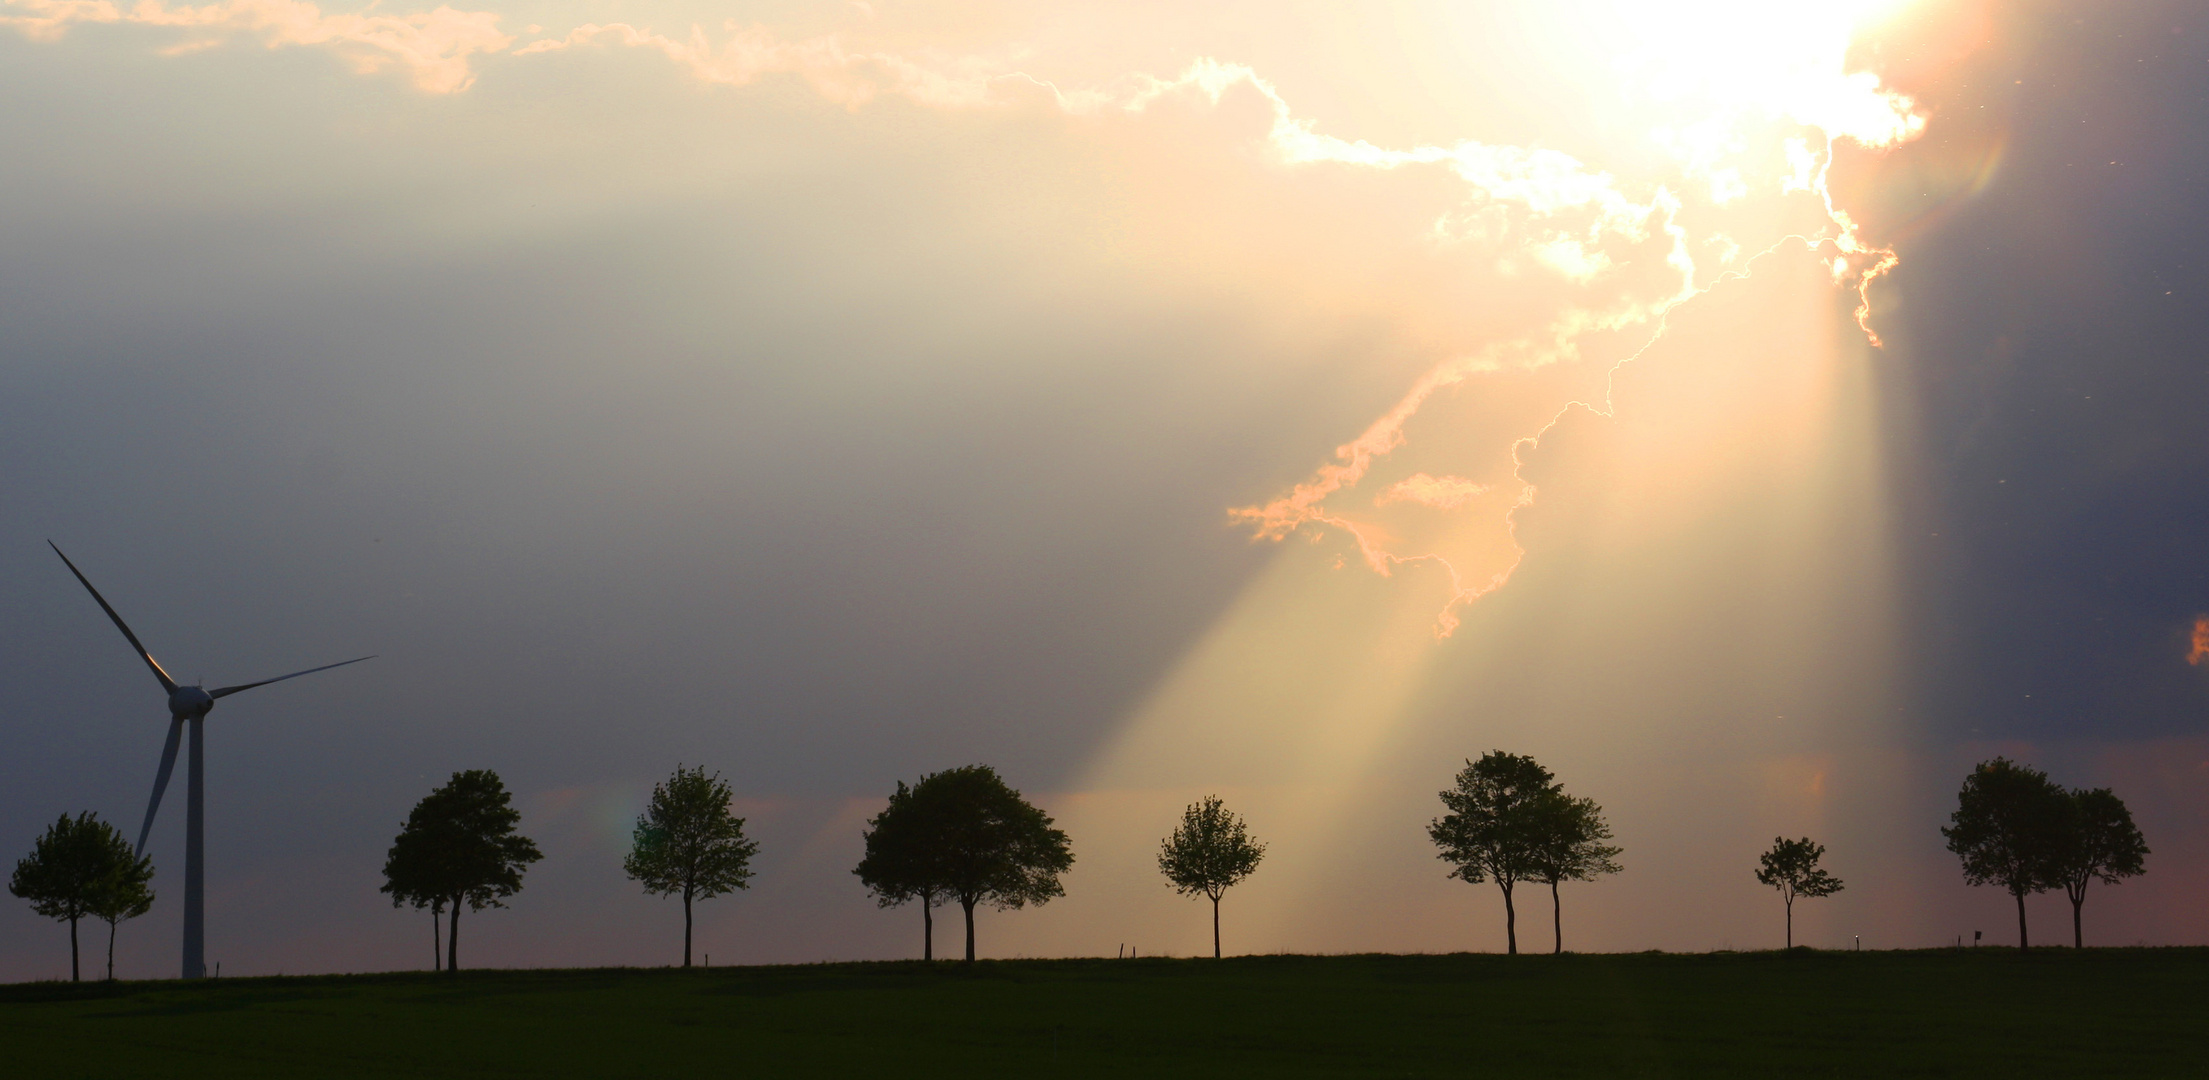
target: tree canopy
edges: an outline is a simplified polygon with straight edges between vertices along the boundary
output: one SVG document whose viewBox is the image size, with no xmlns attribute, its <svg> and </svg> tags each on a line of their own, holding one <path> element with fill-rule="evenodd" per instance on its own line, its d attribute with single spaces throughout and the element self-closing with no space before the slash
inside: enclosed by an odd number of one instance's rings
<svg viewBox="0 0 2209 1080">
<path fill-rule="evenodd" d="M 1962 784 L 1951 825 L 1941 829 L 1949 849 L 1960 857 L 1966 882 L 1972 885 L 1999 885 L 2012 894 L 2017 908 L 2020 950 L 2029 948 L 2024 897 L 2065 884 L 2071 820 L 2077 809 L 2069 794 L 2040 771 L 1998 757 L 1978 765 Z"/>
<path fill-rule="evenodd" d="M 69 922 L 72 982 L 81 979 L 78 922 L 85 917 L 98 917 L 110 922 L 108 976 L 113 977 L 113 924 L 149 911 L 153 898 L 149 885 L 153 872 L 150 858 L 137 857 L 124 834 L 88 811 L 72 817 L 64 813 L 35 841 L 32 853 L 17 862 L 9 884 L 10 893 L 28 901 L 38 915 Z"/>
<path fill-rule="evenodd" d="M 1518 882 L 1536 878 L 1541 872 L 1538 855 L 1546 803 L 1558 789 L 1549 771 L 1531 758 L 1496 750 L 1468 763 L 1456 776 L 1454 786 L 1438 793 L 1448 813 L 1430 822 L 1429 835 L 1439 849 L 1437 857 L 1453 866 L 1449 876 L 1471 883 L 1495 881 L 1505 900 L 1508 951 L 1516 954 L 1514 887 Z"/>
<path fill-rule="evenodd" d="M 515 832 L 520 816 L 497 773 L 487 770 L 455 772 L 448 783 L 434 790 L 414 807 L 387 856 L 384 891 L 392 896 L 394 907 L 407 902 L 419 907 L 441 902 L 450 910 L 450 928 L 447 938 L 447 969 L 457 971 L 458 924 L 462 905 L 479 911 L 486 907 L 503 907 L 503 899 L 521 891 L 523 871 L 543 856 L 533 842 Z"/>
<path fill-rule="evenodd" d="M 1760 857 L 1756 877 L 1760 883 L 1776 888 L 1782 896 L 1786 914 L 1786 945 L 1792 947 L 1791 918 L 1793 901 L 1799 897 L 1826 897 L 1843 890 L 1843 882 L 1818 865 L 1826 849 L 1806 837 L 1797 840 L 1775 837 L 1774 846 Z"/>
<path fill-rule="evenodd" d="M 925 906 L 939 896 L 958 899 L 965 913 L 967 961 L 975 957 L 974 908 L 984 902 L 1001 910 L 1043 903 L 1064 893 L 1059 878 L 1074 862 L 1066 833 L 1053 827 L 1052 819 L 1011 789 L 989 765 L 970 765 L 924 776 L 909 789 L 901 783 L 889 806 L 869 824 L 867 854 L 855 871 L 885 907 L 921 898 Z"/>
<path fill-rule="evenodd" d="M 1618 872 L 1623 868 L 1615 861 L 1622 849 L 1606 842 L 1613 836 L 1600 807 L 1593 799 L 1568 795 L 1558 786 L 1552 786 L 1534 801 L 1527 816 L 1531 834 L 1528 855 L 1528 879 L 1547 883 L 1553 896 L 1553 953 L 1562 953 L 1560 883 L 1567 880 L 1592 881 L 1597 877 Z"/>
<path fill-rule="evenodd" d="M 2144 873 L 2144 858 L 2150 852 L 2125 803 L 2109 788 L 2071 791 L 2072 809 L 2069 832 L 2059 860 L 2062 883 L 2074 909 L 2074 946 L 2083 948 L 2082 910 L 2088 885 L 2095 880 L 2114 886 L 2126 878 Z"/>
<path fill-rule="evenodd" d="M 634 826 L 632 848 L 622 864 L 629 877 L 640 882 L 648 893 L 663 895 L 679 894 L 683 900 L 684 922 L 683 967 L 692 966 L 692 903 L 748 887 L 752 872 L 749 865 L 759 846 L 743 834 L 744 819 L 734 816 L 729 805 L 734 793 L 717 772 L 709 777 L 702 767 L 687 770 L 679 766 L 669 781 L 656 785 L 648 806 Z"/>
<path fill-rule="evenodd" d="M 1223 802 L 1216 794 L 1186 808 L 1181 824 L 1162 842 L 1157 864 L 1173 888 L 1183 895 L 1203 894 L 1212 901 L 1215 958 L 1220 958 L 1219 903 L 1225 891 L 1253 873 L 1263 856 L 1266 846 L 1251 839 L 1242 818 L 1224 808 Z"/>
<path fill-rule="evenodd" d="M 934 861 L 937 853 L 928 840 L 933 830 L 931 797 L 940 793 L 937 788 L 924 795 L 900 780 L 885 809 L 870 819 L 864 834 L 864 856 L 854 871 L 881 907 L 892 907 L 916 900 L 921 902 L 924 918 L 924 959 L 932 960 L 932 908 L 949 896 L 944 874 Z"/>
</svg>

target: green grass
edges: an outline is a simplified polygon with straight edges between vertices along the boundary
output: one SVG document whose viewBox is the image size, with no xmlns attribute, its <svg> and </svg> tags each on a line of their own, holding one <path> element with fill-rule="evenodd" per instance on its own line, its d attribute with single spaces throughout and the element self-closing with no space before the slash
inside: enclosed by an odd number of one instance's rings
<svg viewBox="0 0 2209 1080">
<path fill-rule="evenodd" d="M 21 1077 L 238 1077 L 995 1076 L 1573 1076 L 1610 1077 L 2181 1076 L 2209 1069 L 2209 949 L 1979 950 L 1550 956 L 1288 956 L 1206 960 L 1094 960 L 845 964 L 700 970 L 630 969 L 463 972 L 457 979 L 423 974 L 0 986 L 0 1072 Z"/>
</svg>

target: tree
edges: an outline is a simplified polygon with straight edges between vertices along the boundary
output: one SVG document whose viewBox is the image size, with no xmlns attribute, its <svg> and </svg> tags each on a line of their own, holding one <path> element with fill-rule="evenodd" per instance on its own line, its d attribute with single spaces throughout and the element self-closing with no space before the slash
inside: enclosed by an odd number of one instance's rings
<svg viewBox="0 0 2209 1080">
<path fill-rule="evenodd" d="M 1799 897 L 1820 898 L 1842 891 L 1844 883 L 1817 865 L 1826 849 L 1806 837 L 1796 840 L 1777 837 L 1772 848 L 1760 856 L 1760 868 L 1755 872 L 1757 881 L 1780 890 L 1786 910 L 1786 944 L 1792 949 L 1791 917 L 1793 901 Z"/>
<path fill-rule="evenodd" d="M 1074 862 L 1066 833 L 1052 826 L 1052 819 L 1023 799 L 987 765 L 972 765 L 923 776 L 907 795 L 917 813 L 913 834 L 901 839 L 910 844 L 907 866 L 960 902 L 965 914 L 967 961 L 975 959 L 974 908 L 984 902 L 1002 910 L 1043 903 L 1065 893 L 1058 879 Z"/>
<path fill-rule="evenodd" d="M 854 872 L 882 907 L 894 907 L 916 899 L 921 902 L 924 919 L 924 960 L 933 960 L 932 908 L 950 895 L 929 838 L 935 830 L 931 817 L 943 788 L 931 788 L 926 795 L 900 781 L 886 808 L 871 819 L 863 835 L 866 852 Z"/>
<path fill-rule="evenodd" d="M 1558 790 L 1550 772 L 1529 757 L 1498 751 L 1491 751 L 1456 774 L 1455 786 L 1438 794 L 1449 812 L 1430 823 L 1429 836 L 1440 849 L 1437 857 L 1454 866 L 1450 875 L 1472 884 L 1492 879 L 1502 892 L 1505 904 L 1508 951 L 1516 955 L 1514 886 L 1539 874 L 1536 862 L 1542 803 Z"/>
<path fill-rule="evenodd" d="M 496 773 L 485 769 L 455 772 L 447 784 L 434 790 L 414 807 L 387 856 L 383 891 L 392 895 L 394 906 L 410 901 L 418 908 L 441 900 L 449 911 L 446 970 L 457 973 L 458 924 L 463 905 L 480 912 L 484 907 L 504 907 L 502 900 L 520 891 L 525 868 L 543 857 L 533 842 L 514 831 L 521 815 L 510 806 L 511 797 Z"/>
<path fill-rule="evenodd" d="M 1568 796 L 1561 789 L 1551 788 L 1535 801 L 1531 815 L 1534 835 L 1529 855 L 1530 878 L 1549 885 L 1553 901 L 1554 955 L 1562 952 L 1560 884 L 1563 880 L 1591 881 L 1598 876 L 1619 872 L 1622 868 L 1615 860 L 1623 849 L 1603 842 L 1613 837 L 1599 805 L 1593 799 Z"/>
<path fill-rule="evenodd" d="M 442 949 L 438 926 L 448 893 L 437 863 L 436 841 L 424 810 L 419 804 L 388 853 L 384 871 L 387 881 L 379 890 L 391 895 L 395 907 L 405 903 L 418 910 L 429 909 L 433 922 L 433 970 L 442 970 Z"/>
<path fill-rule="evenodd" d="M 681 894 L 685 920 L 683 967 L 691 967 L 692 939 L 692 903 L 746 887 L 752 874 L 749 864 L 759 845 L 743 835 L 744 820 L 730 813 L 731 787 L 716 773 L 709 778 L 702 767 L 685 771 L 680 765 L 668 782 L 656 785 L 647 809 L 636 821 L 632 849 L 622 864 L 629 877 L 642 883 L 646 892 L 661 895 Z"/>
<path fill-rule="evenodd" d="M 132 849 L 120 832 L 88 811 L 71 818 L 65 813 L 36 840 L 31 854 L 17 863 L 8 887 L 11 894 L 29 901 L 37 914 L 70 923 L 72 982 L 81 980 L 78 922 L 85 917 L 99 917 L 120 889 L 120 881 L 142 861 L 132 857 Z M 150 860 L 144 862 L 146 877 L 151 877 Z"/>
<path fill-rule="evenodd" d="M 2150 853 L 2124 802 L 2107 788 L 2072 791 L 2071 829 L 2061 860 L 2061 878 L 2074 910 L 2074 948 L 2083 948 L 2082 910 L 2088 884 L 2097 879 L 2109 885 L 2119 884 L 2123 878 L 2144 873 L 2144 857 Z"/>
<path fill-rule="evenodd" d="M 113 981 L 114 947 L 118 923 L 142 916 L 149 911 L 156 897 L 151 887 L 154 870 L 150 856 L 137 856 L 121 831 L 101 823 L 106 831 L 106 858 L 108 869 L 99 882 L 91 913 L 109 924 L 106 974 L 108 981 Z"/>
<path fill-rule="evenodd" d="M 1175 890 L 1182 895 L 1204 894 L 1212 903 L 1215 960 L 1220 957 L 1219 904 L 1225 890 L 1252 874 L 1264 855 L 1265 845 L 1249 839 L 1245 823 L 1235 814 L 1225 810 L 1221 798 L 1212 795 L 1186 808 L 1181 825 L 1161 843 L 1158 865 Z"/>
<path fill-rule="evenodd" d="M 2024 897 L 2065 883 L 2066 868 L 2064 863 L 2074 804 L 2066 791 L 2037 770 L 1998 757 L 1982 763 L 1964 780 L 1951 826 L 1941 829 L 1950 850 L 1960 856 L 1966 881 L 1972 885 L 1999 884 L 2012 894 L 2017 908 L 2021 951 L 2029 948 Z"/>
</svg>

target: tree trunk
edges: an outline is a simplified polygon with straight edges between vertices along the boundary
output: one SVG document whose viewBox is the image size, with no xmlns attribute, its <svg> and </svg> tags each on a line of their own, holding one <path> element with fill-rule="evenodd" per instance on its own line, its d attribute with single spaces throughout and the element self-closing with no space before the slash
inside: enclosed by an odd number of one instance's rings
<svg viewBox="0 0 2209 1080">
<path fill-rule="evenodd" d="M 433 972 L 442 971 L 443 942 L 440 932 L 441 905 L 432 906 L 433 926 Z"/>
<path fill-rule="evenodd" d="M 1506 903 L 1507 923 L 1507 950 L 1510 955 L 1517 955 L 1515 931 L 1515 910 L 1511 885 L 1499 881 L 1498 883 Z"/>
<path fill-rule="evenodd" d="M 1549 882 L 1552 893 L 1553 903 L 1553 920 L 1554 938 L 1553 955 L 1561 955 L 1562 950 L 1561 923 L 1561 902 L 1559 898 L 1559 881 L 1554 879 Z"/>
<path fill-rule="evenodd" d="M 2082 911 L 2085 889 L 2083 882 L 2078 890 L 2072 895 L 2074 931 L 2074 949 L 2083 949 Z"/>
<path fill-rule="evenodd" d="M 2017 907 L 2020 935 L 2020 949 L 2022 953 L 2029 949 L 2029 942 L 2023 892 L 2014 892 Z"/>
<path fill-rule="evenodd" d="M 687 969 L 692 966 L 692 894 L 690 889 L 686 888 L 683 895 L 685 922 L 685 929 L 683 967 Z"/>
<path fill-rule="evenodd" d="M 1791 919 L 1792 911 L 1792 896 L 1783 896 L 1786 910 L 1786 947 L 1791 950 L 1792 946 L 1792 923 Z"/>
<path fill-rule="evenodd" d="M 110 935 L 108 946 L 106 973 L 106 979 L 110 982 L 114 981 L 113 968 L 113 960 L 114 946 L 117 922 L 110 920 Z"/>
<path fill-rule="evenodd" d="M 1215 959 L 1221 959 L 1221 953 L 1219 923 L 1219 907 L 1220 897 L 1212 896 L 1213 908 L 1213 925 L 1215 944 Z"/>
<path fill-rule="evenodd" d="M 450 915 L 447 930 L 447 951 L 446 972 L 457 973 L 457 950 L 458 928 L 462 897 L 456 896 L 452 911 Z"/>
<path fill-rule="evenodd" d="M 932 961 L 933 957 L 932 948 L 932 898 L 923 893 L 924 933 L 924 961 Z"/>
<path fill-rule="evenodd" d="M 975 960 L 974 901 L 962 897 L 961 901 L 964 908 L 965 918 L 965 960 L 970 963 Z"/>
<path fill-rule="evenodd" d="M 70 932 L 72 963 L 72 982 L 80 981 L 78 938 L 78 920 L 73 916 L 70 920 Z"/>
</svg>

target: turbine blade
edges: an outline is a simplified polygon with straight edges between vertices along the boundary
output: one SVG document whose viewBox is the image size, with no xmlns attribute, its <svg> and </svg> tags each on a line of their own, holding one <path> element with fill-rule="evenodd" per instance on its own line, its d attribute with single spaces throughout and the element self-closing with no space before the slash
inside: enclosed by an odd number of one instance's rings
<svg viewBox="0 0 2209 1080">
<path fill-rule="evenodd" d="M 184 720 L 176 716 L 172 721 L 144 821 L 134 854 L 134 858 L 142 855 L 162 797 L 173 770 L 178 751 Z"/>
<path fill-rule="evenodd" d="M 370 655 L 251 683 L 224 687 L 208 692 L 210 698 L 219 698 L 254 688 L 374 658 L 380 653 Z"/>
<path fill-rule="evenodd" d="M 167 692 L 174 692 L 178 684 L 154 659 L 131 630 L 116 612 L 59 548 L 49 539 L 49 544 L 94 598 L 150 668 Z"/>
</svg>

